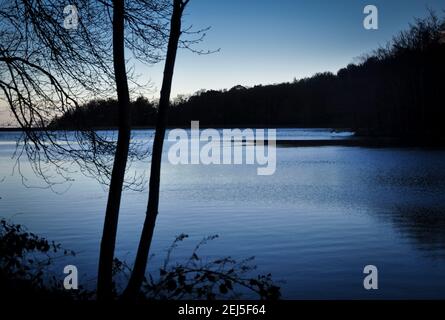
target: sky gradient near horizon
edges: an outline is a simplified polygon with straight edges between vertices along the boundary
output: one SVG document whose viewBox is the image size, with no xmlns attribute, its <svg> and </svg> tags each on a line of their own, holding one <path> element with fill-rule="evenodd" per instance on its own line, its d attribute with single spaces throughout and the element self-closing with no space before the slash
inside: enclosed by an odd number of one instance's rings
<svg viewBox="0 0 445 320">
<path fill-rule="evenodd" d="M 441 12 L 445 7 L 445 0 L 309 0 L 227 0 L 223 1 L 207 0 L 191 0 L 185 13 L 184 26 L 193 25 L 195 29 L 211 27 L 204 41 L 196 49 L 221 50 L 209 55 L 198 55 L 183 49 L 178 54 L 172 91 L 172 97 L 181 94 L 191 94 L 201 89 L 217 89 L 230 88 L 238 84 L 248 86 L 286 82 L 310 76 L 318 72 L 330 71 L 335 72 L 353 61 L 359 56 L 387 43 L 395 34 L 404 29 L 417 17 L 426 17 L 428 8 Z M 137 73 L 142 75 L 140 81 L 145 82 L 150 80 L 153 86 L 149 97 L 154 99 L 158 96 L 162 79 L 163 62 L 153 66 L 137 65 Z M 379 10 L 379 30 L 366 30 L 363 26 L 363 8 L 369 4 L 376 5 Z M 4 104 L 0 111 L 0 126 L 8 117 Z"/>
</svg>

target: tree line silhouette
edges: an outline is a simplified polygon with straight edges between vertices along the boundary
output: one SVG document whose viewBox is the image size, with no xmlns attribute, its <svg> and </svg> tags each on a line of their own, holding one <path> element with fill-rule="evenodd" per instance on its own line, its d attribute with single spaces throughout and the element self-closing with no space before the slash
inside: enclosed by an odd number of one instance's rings
<svg viewBox="0 0 445 320">
<path fill-rule="evenodd" d="M 249 88 L 239 85 L 227 90 L 202 90 L 186 99 L 178 99 L 172 103 L 169 113 L 169 126 L 189 126 L 191 120 L 199 120 L 202 126 L 309 127 L 351 128 L 363 135 L 367 135 L 433 139 L 444 136 L 441 129 L 444 115 L 443 103 L 445 60 L 445 19 L 431 12 L 426 18 L 418 19 L 405 31 L 400 32 L 390 43 L 360 58 L 359 63 L 351 64 L 334 74 L 329 72 L 318 73 L 311 77 L 287 83 L 268 85 L 259 85 Z M 116 102 L 112 100 L 101 100 L 88 103 L 78 110 L 68 113 L 52 122 L 52 126 L 58 128 L 69 128 L 75 123 L 81 126 L 106 127 L 114 127 L 117 121 Z M 132 102 L 132 126 L 153 126 L 156 120 L 156 104 L 142 97 Z"/>
</svg>

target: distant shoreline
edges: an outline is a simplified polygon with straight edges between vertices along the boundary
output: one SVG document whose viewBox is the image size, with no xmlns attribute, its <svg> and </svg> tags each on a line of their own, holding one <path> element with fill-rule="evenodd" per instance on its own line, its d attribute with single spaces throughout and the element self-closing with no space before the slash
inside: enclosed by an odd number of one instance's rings
<svg viewBox="0 0 445 320">
<path fill-rule="evenodd" d="M 277 145 L 283 147 L 317 147 L 332 146 L 355 147 L 382 148 L 420 148 L 441 149 L 445 149 L 445 141 L 443 140 L 438 141 L 430 140 L 410 140 L 395 138 L 354 138 L 350 139 L 310 140 L 277 140 Z"/>
<path fill-rule="evenodd" d="M 441 149 L 445 149 L 445 139 L 411 138 L 388 137 L 368 136 L 362 136 L 358 135 L 347 138 L 319 139 L 292 140 L 288 139 L 276 139 L 276 145 L 282 147 L 326 147 L 330 146 L 349 147 L 387 148 L 418 148 Z M 339 132 L 354 131 L 353 129 L 343 128 L 327 128 L 323 127 L 315 128 L 308 128 L 283 126 L 281 127 L 273 127 L 277 129 L 300 129 L 307 130 L 311 129 L 318 130 L 325 129 Z M 0 132 L 19 132 L 24 131 L 20 128 L 0 128 Z M 136 127 L 131 130 L 140 130 L 155 129 L 155 127 Z M 218 126 L 213 126 L 210 128 L 224 129 L 231 129 L 236 127 Z M 116 128 L 95 128 L 96 131 L 116 130 Z M 245 128 L 260 129 L 266 129 L 271 127 L 238 127 L 241 129 Z M 167 129 L 176 128 L 190 128 L 186 126 L 180 127 L 172 126 Z M 258 141 L 243 140 L 243 142 L 250 142 L 255 143 Z M 51 131 L 75 131 L 73 130 L 57 130 L 55 129 Z M 269 141 L 265 140 L 263 143 L 267 145 Z M 202 130 L 210 127 L 202 126 Z M 35 128 L 34 131 L 43 130 Z"/>
<path fill-rule="evenodd" d="M 203 125 L 199 124 L 201 129 L 213 128 L 220 129 L 233 129 L 238 128 L 243 129 L 247 128 L 258 129 L 305 129 L 307 130 L 312 129 L 316 130 L 320 129 L 331 130 L 340 132 L 351 131 L 355 131 L 354 129 L 348 128 L 342 128 L 320 127 L 304 127 L 300 126 L 280 125 L 271 126 L 251 125 L 235 125 L 231 126 L 223 125 Z M 83 129 L 67 128 L 66 129 L 60 128 L 55 129 L 41 128 L 34 128 L 30 131 L 40 131 L 44 130 L 51 131 L 74 131 L 78 130 L 80 131 Z M 0 132 L 19 132 L 24 130 L 19 127 L 14 127 L 8 128 L 4 127 L 0 127 Z M 117 130 L 117 127 L 97 127 L 92 130 L 99 131 L 104 131 Z M 190 125 L 170 125 L 166 127 L 169 129 L 175 128 L 186 129 L 190 129 Z M 140 130 L 155 129 L 155 126 L 136 126 L 131 128 L 134 130 Z"/>
</svg>

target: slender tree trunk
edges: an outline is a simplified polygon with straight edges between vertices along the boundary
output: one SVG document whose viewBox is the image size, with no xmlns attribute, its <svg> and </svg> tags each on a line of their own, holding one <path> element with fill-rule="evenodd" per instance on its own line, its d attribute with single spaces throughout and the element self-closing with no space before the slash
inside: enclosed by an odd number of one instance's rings
<svg viewBox="0 0 445 320">
<path fill-rule="evenodd" d="M 115 77 L 119 107 L 119 118 L 118 122 L 119 126 L 117 146 L 110 183 L 102 238 L 100 250 L 97 290 L 97 296 L 99 300 L 103 300 L 111 298 L 112 290 L 112 269 L 118 222 L 119 211 L 126 167 L 130 141 L 131 128 L 130 121 L 130 104 L 124 53 L 124 0 L 113 0 L 113 54 Z"/>
<path fill-rule="evenodd" d="M 149 196 L 145 221 L 143 227 L 133 270 L 127 287 L 124 293 L 124 299 L 134 298 L 138 294 L 144 277 L 158 211 L 162 151 L 167 121 L 167 119 L 172 81 L 178 44 L 181 33 L 181 19 L 184 8 L 189 1 L 173 0 L 173 11 L 171 19 L 171 24 L 168 47 L 165 65 L 156 126 L 156 131 L 153 146 L 149 187 Z"/>
</svg>

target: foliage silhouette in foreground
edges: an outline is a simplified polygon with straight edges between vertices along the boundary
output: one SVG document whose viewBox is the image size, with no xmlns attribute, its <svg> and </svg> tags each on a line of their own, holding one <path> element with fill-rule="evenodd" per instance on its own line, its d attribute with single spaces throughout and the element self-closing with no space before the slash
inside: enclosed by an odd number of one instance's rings
<svg viewBox="0 0 445 320">
<path fill-rule="evenodd" d="M 64 290 L 62 282 L 50 268 L 55 259 L 72 256 L 76 255 L 73 251 L 65 249 L 58 243 L 46 239 L 28 231 L 22 226 L 18 224 L 13 224 L 1 218 L 0 223 L 0 297 L 25 299 L 29 298 L 50 299 L 69 299 L 73 298 L 71 292 Z M 92 295 L 81 287 L 75 294 L 76 299 L 86 299 Z"/>
<path fill-rule="evenodd" d="M 242 293 L 252 293 L 260 299 L 280 299 L 280 287 L 273 283 L 271 274 L 252 276 L 252 272 L 257 268 L 253 263 L 253 257 L 238 261 L 230 257 L 209 260 L 199 254 L 199 249 L 209 241 L 216 239 L 219 236 L 209 236 L 200 241 L 192 251 L 190 257 L 182 263 L 172 262 L 171 255 L 181 242 L 189 236 L 181 233 L 173 242 L 168 250 L 162 266 L 156 274 L 149 274 L 144 279 L 141 292 L 136 298 L 140 301 L 159 299 L 170 299 L 174 300 L 187 299 L 236 299 L 242 297 Z M 79 290 L 65 290 L 62 283 L 64 278 L 55 274 L 51 268 L 56 259 L 67 258 L 74 256 L 76 252 L 62 248 L 61 244 L 46 239 L 30 232 L 22 226 L 0 219 L 0 296 L 10 299 L 20 299 L 78 301 L 95 300 L 96 292 L 79 286 Z M 122 296 L 117 284 L 123 282 L 131 272 L 131 268 L 123 261 L 115 259 L 113 268 L 114 282 L 113 296 L 116 301 Z"/>
<path fill-rule="evenodd" d="M 241 290 L 255 294 L 260 299 L 270 300 L 279 299 L 281 295 L 279 287 L 273 283 L 271 274 L 251 276 L 256 267 L 253 263 L 254 256 L 238 261 L 230 257 L 226 257 L 209 260 L 199 255 L 199 249 L 209 241 L 216 239 L 217 235 L 209 236 L 201 240 L 194 248 L 189 258 L 182 263 L 175 263 L 171 261 L 171 255 L 181 242 L 189 236 L 185 234 L 180 234 L 174 241 L 168 250 L 163 265 L 159 270 L 159 275 L 150 274 L 144 279 L 139 299 L 205 299 L 209 300 L 220 299 L 237 299 L 242 297 Z M 115 259 L 115 273 L 127 274 L 131 269 L 123 262 Z"/>
</svg>

